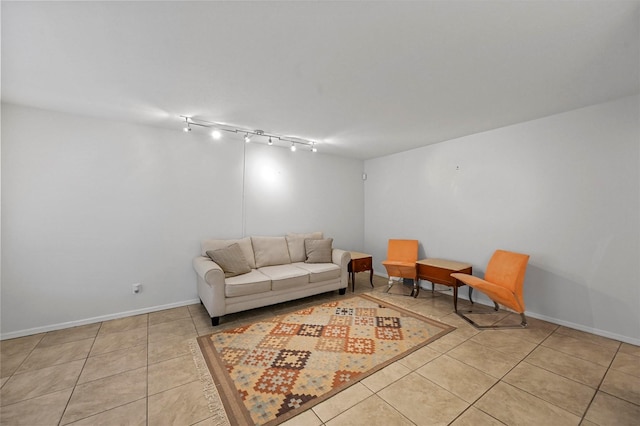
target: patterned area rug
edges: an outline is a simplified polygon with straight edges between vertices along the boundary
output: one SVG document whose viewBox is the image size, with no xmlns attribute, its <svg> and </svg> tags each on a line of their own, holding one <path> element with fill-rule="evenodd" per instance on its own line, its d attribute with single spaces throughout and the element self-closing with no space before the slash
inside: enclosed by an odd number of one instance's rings
<svg viewBox="0 0 640 426">
<path fill-rule="evenodd" d="M 448 333 L 454 328 L 367 295 L 361 295 L 322 304 L 245 326 L 198 338 L 199 345 L 231 424 L 276 425 L 306 410 L 395 361 Z"/>
</svg>

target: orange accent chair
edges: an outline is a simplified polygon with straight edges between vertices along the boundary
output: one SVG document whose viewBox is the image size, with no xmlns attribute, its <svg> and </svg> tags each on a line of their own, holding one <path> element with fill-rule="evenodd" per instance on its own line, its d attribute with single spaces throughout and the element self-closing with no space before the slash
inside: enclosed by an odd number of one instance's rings
<svg viewBox="0 0 640 426">
<path fill-rule="evenodd" d="M 417 284 L 417 268 L 416 263 L 418 259 L 418 240 L 390 239 L 388 242 L 387 259 L 382 261 L 382 265 L 386 268 L 389 279 L 387 293 L 394 284 L 392 277 L 403 278 L 409 278 L 414 280 L 414 287 L 411 294 L 417 296 L 418 289 Z"/>
<path fill-rule="evenodd" d="M 521 318 L 521 327 L 527 327 L 527 321 L 525 315 L 525 305 L 523 297 L 523 286 L 529 255 L 501 250 L 496 250 L 488 263 L 484 279 L 461 273 L 454 273 L 450 275 L 470 287 L 483 293 L 494 302 L 495 312 L 499 309 L 499 303 L 520 314 Z M 477 328 L 503 328 L 506 326 L 480 326 L 464 315 L 458 312 L 460 316 Z M 486 312 L 474 312 L 478 313 L 488 313 Z M 472 310 L 467 313 L 474 313 Z"/>
</svg>

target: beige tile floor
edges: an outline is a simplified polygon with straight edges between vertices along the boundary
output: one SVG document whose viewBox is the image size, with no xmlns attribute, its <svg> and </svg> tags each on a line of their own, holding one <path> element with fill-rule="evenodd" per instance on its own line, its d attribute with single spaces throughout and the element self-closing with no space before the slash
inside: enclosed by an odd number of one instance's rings
<svg viewBox="0 0 640 426">
<path fill-rule="evenodd" d="M 527 329 L 477 331 L 453 313 L 451 295 L 423 290 L 417 299 L 397 294 L 385 295 L 386 280 L 376 277 L 374 293 L 397 304 L 457 327 L 455 331 L 387 367 L 289 421 L 287 425 L 501 425 L 640 425 L 640 347 L 635 346 L 533 319 Z M 4 341 L 0 342 L 0 424 L 8 425 L 213 425 L 214 421 L 207 405 L 188 344 L 195 337 L 341 296 L 334 292 L 302 300 L 224 317 L 220 327 L 213 328 L 200 304 Z M 372 292 L 365 274 L 358 274 L 356 292 Z M 482 316 L 505 323 L 518 321 L 518 317 L 502 312 L 493 316 Z M 396 285 L 392 292 L 403 292 L 402 285 Z M 469 306 L 462 300 L 461 309 Z"/>
</svg>

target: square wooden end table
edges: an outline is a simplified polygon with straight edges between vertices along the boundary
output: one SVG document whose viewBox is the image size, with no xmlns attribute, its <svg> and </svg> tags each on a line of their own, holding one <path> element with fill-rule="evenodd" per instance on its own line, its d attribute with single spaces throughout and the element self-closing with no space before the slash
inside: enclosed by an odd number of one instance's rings
<svg viewBox="0 0 640 426">
<path fill-rule="evenodd" d="M 428 258 L 417 261 L 417 274 L 418 280 L 422 279 L 432 282 L 432 292 L 435 283 L 453 287 L 453 297 L 454 309 L 457 313 L 458 286 L 459 287 L 465 284 L 452 277 L 451 274 L 456 272 L 468 274 L 472 274 L 472 264 L 443 259 Z M 469 287 L 469 299 L 472 304 L 473 302 L 471 297 L 473 288 Z"/>
<path fill-rule="evenodd" d="M 370 271 L 370 281 L 371 287 L 374 287 L 372 280 L 373 276 L 372 255 L 358 252 L 350 251 L 351 259 L 348 265 L 348 272 L 351 280 L 352 286 L 352 292 L 356 291 L 355 290 L 355 273 L 359 272 Z"/>
</svg>

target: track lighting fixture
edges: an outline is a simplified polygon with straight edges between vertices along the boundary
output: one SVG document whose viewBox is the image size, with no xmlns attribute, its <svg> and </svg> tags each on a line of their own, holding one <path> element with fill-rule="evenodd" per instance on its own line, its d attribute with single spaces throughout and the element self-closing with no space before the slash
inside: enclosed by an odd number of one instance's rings
<svg viewBox="0 0 640 426">
<path fill-rule="evenodd" d="M 258 136 L 268 138 L 268 145 L 274 145 L 274 139 L 283 142 L 291 142 L 290 147 L 291 151 L 296 151 L 296 145 L 301 145 L 308 146 L 312 152 L 317 152 L 316 142 L 292 136 L 284 136 L 272 133 L 267 133 L 262 130 L 254 130 L 238 127 L 216 122 L 210 122 L 203 120 L 197 119 L 187 116 L 181 116 L 185 121 L 185 127 L 182 129 L 186 132 L 192 132 L 192 126 L 196 126 L 208 128 L 212 128 L 211 136 L 218 141 L 222 136 L 222 132 L 225 132 L 245 134 L 244 141 L 248 143 L 254 140 L 253 136 Z"/>
<path fill-rule="evenodd" d="M 186 126 L 183 129 L 184 132 L 191 132 L 191 130 L 192 130 L 190 126 L 189 119 L 185 117 L 185 122 Z"/>
</svg>

